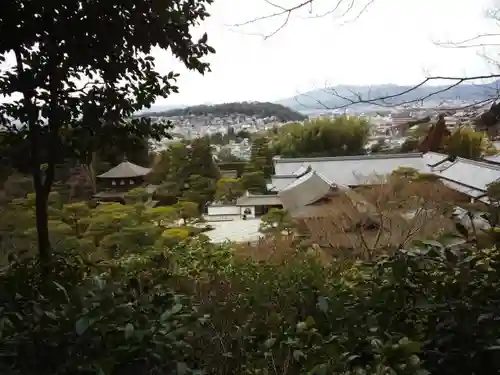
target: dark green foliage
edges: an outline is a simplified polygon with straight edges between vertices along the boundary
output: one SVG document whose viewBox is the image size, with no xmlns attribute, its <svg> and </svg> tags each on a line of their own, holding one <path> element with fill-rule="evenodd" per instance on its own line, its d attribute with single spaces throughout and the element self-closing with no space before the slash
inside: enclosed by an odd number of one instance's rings
<svg viewBox="0 0 500 375">
<path fill-rule="evenodd" d="M 161 185 L 157 193 L 159 200 L 170 202 L 177 199 L 185 200 L 195 202 L 199 204 L 200 208 L 204 206 L 206 202 L 212 200 L 215 190 L 215 185 L 220 176 L 219 169 L 213 158 L 211 145 L 207 139 L 201 138 L 188 142 L 174 143 L 158 157 L 149 181 Z"/>
<path fill-rule="evenodd" d="M 163 116 L 167 117 L 193 115 L 201 116 L 205 115 L 220 116 L 231 116 L 241 115 L 254 116 L 257 118 L 276 117 L 276 119 L 282 122 L 293 121 L 301 121 L 306 119 L 307 117 L 287 107 L 278 104 L 266 102 L 235 102 L 213 105 L 203 105 L 171 110 L 162 112 L 148 113 L 149 116 Z"/>
<path fill-rule="evenodd" d="M 269 178 L 273 173 L 273 152 L 270 147 L 269 143 L 269 139 L 266 137 L 259 137 L 254 140 L 252 144 L 250 162 L 247 169 L 251 172 L 255 172 L 259 171 L 263 173 L 265 178 Z"/>
<path fill-rule="evenodd" d="M 111 0 L 107 2 L 59 0 L 50 3 L 29 1 L 4 0 L 0 16 L 0 34 L 7 37 L 0 40 L 0 64 L 10 55 L 13 59 L 12 64 L 3 64 L 0 76 L 0 95 L 14 99 L 0 104 L 0 123 L 11 133 L 29 141 L 29 164 L 37 199 L 36 205 L 38 242 L 41 259 L 48 263 L 50 256 L 50 245 L 48 227 L 47 198 L 55 178 L 55 166 L 63 160 L 69 151 L 75 153 L 80 161 L 90 164 L 92 154 L 102 147 L 103 142 L 114 143 L 107 136 L 116 134 L 137 136 L 141 139 L 164 135 L 166 128 L 160 124 L 157 128 L 146 118 L 125 120 L 144 107 L 148 107 L 159 97 L 166 97 L 172 92 L 178 91 L 175 81 L 178 75 L 172 71 L 164 75 L 157 72 L 151 50 L 153 46 L 169 51 L 189 69 L 204 73 L 209 65 L 201 60 L 204 56 L 215 51 L 207 43 L 206 35 L 195 41 L 189 30 L 208 16 L 205 6 L 212 0 L 178 0 L 167 3 L 156 1 L 124 2 Z"/>
<path fill-rule="evenodd" d="M 199 323 L 199 316 L 185 297 L 172 294 L 170 290 L 161 286 L 161 279 L 149 280 L 145 271 L 141 275 L 120 271 L 119 277 L 102 276 L 89 277 L 88 272 L 98 271 L 83 267 L 80 259 L 66 256 L 64 260 L 57 257 L 52 265 L 54 272 L 50 281 L 44 279 L 38 271 L 39 265 L 31 261 L 11 264 L 11 268 L 0 276 L 2 287 L 0 294 L 1 311 L 0 372 L 5 375 L 24 374 L 54 375 L 93 374 L 192 374 L 186 361 L 191 348 L 185 340 Z"/>
<path fill-rule="evenodd" d="M 369 133 L 369 126 L 367 122 L 359 118 L 341 117 L 334 120 L 326 119 L 317 119 L 306 122 L 303 126 L 299 125 L 286 125 L 286 131 L 279 129 L 277 139 L 272 143 L 273 150 L 273 154 L 285 157 L 309 157 L 332 156 L 344 156 L 364 154 L 364 149 Z"/>
<path fill-rule="evenodd" d="M 78 258 L 54 259 L 54 277 L 45 283 L 40 277 L 38 264 L 30 262 L 14 263 L 0 275 L 1 324 L 0 371 L 8 375 L 55 374 L 154 374 L 175 373 L 175 367 L 188 365 L 212 374 L 224 375 L 273 373 L 302 374 L 399 374 L 408 375 L 441 374 L 448 375 L 494 374 L 500 372 L 500 363 L 498 359 L 500 252 L 469 247 L 458 252 L 447 249 L 437 241 L 422 242 L 414 249 L 380 257 L 376 263 L 353 263 L 347 260 L 324 263 L 311 254 L 288 248 L 282 259 L 276 254 L 263 262 L 233 257 L 235 253 L 226 247 L 216 247 L 201 240 L 166 250 L 152 252 L 139 258 L 127 257 L 97 269 L 83 265 Z"/>
<path fill-rule="evenodd" d="M 254 194 L 263 194 L 267 192 L 266 183 L 266 179 L 263 171 L 254 171 L 252 172 L 246 172 L 241 176 L 240 181 L 242 185 L 244 190 L 248 191 Z"/>
<path fill-rule="evenodd" d="M 217 166 L 214 161 L 211 145 L 209 141 L 205 139 L 201 138 L 197 138 L 189 143 L 190 151 L 190 163 L 189 168 L 192 168 L 188 172 L 191 174 L 198 174 L 211 179 L 217 179 L 220 177 L 219 170 Z"/>
<path fill-rule="evenodd" d="M 216 187 L 216 191 L 214 197 L 214 201 L 229 204 L 236 202 L 237 199 L 245 193 L 245 191 L 239 179 L 231 178 L 221 178 L 217 183 Z"/>
<path fill-rule="evenodd" d="M 183 190 L 180 197 L 183 200 L 194 202 L 198 204 L 198 207 L 202 208 L 208 202 L 212 200 L 216 190 L 216 179 L 204 176 L 196 175 L 190 175 L 186 182 L 185 188 Z"/>
</svg>

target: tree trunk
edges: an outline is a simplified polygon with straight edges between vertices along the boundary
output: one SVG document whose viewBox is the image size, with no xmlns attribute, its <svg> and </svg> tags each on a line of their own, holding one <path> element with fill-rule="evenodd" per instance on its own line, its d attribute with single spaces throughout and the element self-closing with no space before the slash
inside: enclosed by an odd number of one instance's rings
<svg viewBox="0 0 500 375">
<path fill-rule="evenodd" d="M 47 208 L 48 201 L 48 197 L 45 193 L 44 189 L 42 187 L 41 191 L 36 190 L 36 221 L 39 255 L 41 263 L 46 266 L 50 260 L 50 244 L 48 224 L 48 206 Z"/>
<path fill-rule="evenodd" d="M 36 196 L 35 201 L 35 211 L 39 256 L 42 267 L 43 273 L 47 274 L 50 260 L 50 245 L 48 225 L 48 195 L 50 191 L 44 183 L 41 170 L 40 139 L 41 128 L 38 122 L 38 110 L 34 102 L 35 90 L 30 86 L 22 88 L 23 100 L 27 114 L 27 119 L 29 131 L 28 135 L 31 146 L 31 163 L 33 182 Z M 18 49 L 14 49 L 18 74 L 20 75 L 24 74 L 23 59 L 22 52 Z M 48 178 L 51 186 L 54 172 L 54 165 L 49 166 L 47 179 Z"/>
</svg>

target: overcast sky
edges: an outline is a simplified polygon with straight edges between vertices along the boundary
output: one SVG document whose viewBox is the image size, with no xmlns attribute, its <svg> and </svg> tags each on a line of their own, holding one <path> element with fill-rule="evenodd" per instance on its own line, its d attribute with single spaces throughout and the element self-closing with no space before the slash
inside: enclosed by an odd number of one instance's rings
<svg viewBox="0 0 500 375">
<path fill-rule="evenodd" d="M 434 41 L 463 40 L 492 29 L 485 16 L 485 11 L 491 6 L 492 0 L 376 0 L 357 20 L 353 21 L 368 0 L 358 0 L 358 6 L 341 19 L 343 9 L 321 18 L 308 19 L 309 8 L 294 14 L 285 28 L 265 41 L 263 37 L 273 31 L 283 23 L 283 16 L 240 27 L 229 26 L 277 11 L 264 0 L 216 0 L 210 8 L 211 15 L 196 32 L 207 31 L 210 43 L 218 52 L 208 58 L 213 71 L 203 76 L 188 71 L 165 52 L 158 50 L 156 54 L 161 71 L 174 70 L 182 74 L 179 82 L 180 92 L 159 104 L 189 104 L 212 103 L 248 100 L 275 100 L 292 96 L 307 90 L 338 84 L 367 84 L 386 83 L 407 84 L 416 83 L 427 75 L 474 75 L 491 72 L 492 68 L 479 56 L 477 50 L 463 49 L 448 49 L 436 46 Z M 317 14 L 330 10 L 337 0 L 318 0 L 311 12 Z M 275 4 L 290 7 L 302 0 L 275 0 Z"/>
</svg>

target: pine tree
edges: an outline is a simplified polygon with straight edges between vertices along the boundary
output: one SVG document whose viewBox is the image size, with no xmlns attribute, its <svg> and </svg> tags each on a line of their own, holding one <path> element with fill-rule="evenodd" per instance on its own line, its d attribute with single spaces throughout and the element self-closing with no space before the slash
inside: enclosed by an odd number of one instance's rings
<svg viewBox="0 0 500 375">
<path fill-rule="evenodd" d="M 273 156 L 271 148 L 269 146 L 269 140 L 265 137 L 260 137 L 255 139 L 252 145 L 251 152 L 250 164 L 249 169 L 254 172 L 259 171 L 263 172 L 265 178 L 269 178 L 273 173 Z"/>
</svg>

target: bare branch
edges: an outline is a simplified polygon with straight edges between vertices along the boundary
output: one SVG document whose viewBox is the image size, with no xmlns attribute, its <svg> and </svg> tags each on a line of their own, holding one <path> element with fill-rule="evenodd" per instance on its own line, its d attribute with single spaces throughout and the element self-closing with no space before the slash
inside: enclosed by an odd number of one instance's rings
<svg viewBox="0 0 500 375">
<path fill-rule="evenodd" d="M 479 80 L 491 80 L 500 78 L 496 72 L 500 71 L 500 64 L 494 59 L 484 55 L 486 61 L 490 64 L 494 64 L 495 70 L 490 74 L 471 76 L 435 76 L 429 75 L 419 83 L 396 93 L 384 95 L 378 93 L 373 97 L 370 92 L 362 94 L 348 90 L 348 94 L 339 92 L 335 88 L 327 87 L 323 91 L 337 98 L 342 99 L 343 103 L 338 105 L 332 105 L 317 99 L 311 95 L 305 94 L 299 94 L 294 97 L 296 103 L 305 108 L 309 107 L 300 99 L 307 99 L 315 104 L 309 104 L 310 108 L 330 110 L 341 110 L 355 105 L 362 104 L 388 108 L 399 106 L 412 106 L 423 105 L 424 101 L 434 98 L 465 83 L 472 83 Z M 439 42 L 433 43 L 444 48 L 471 48 L 500 46 L 500 32 L 487 32 L 457 41 Z M 473 103 L 466 103 L 456 108 L 447 107 L 448 110 L 458 109 L 462 110 L 490 104 L 500 99 L 500 92 L 499 88 L 484 87 L 484 91 L 490 91 L 485 99 L 478 100 Z M 434 90 L 427 90 L 415 98 L 416 91 L 437 81 L 443 81 L 448 84 L 441 85 Z M 496 21 L 500 27 L 500 8 L 489 9 L 487 16 Z M 374 2 L 370 0 L 360 12 L 361 15 Z M 338 0 L 337 6 L 344 1 Z"/>
<path fill-rule="evenodd" d="M 470 38 L 458 41 L 438 42 L 433 42 L 437 45 L 444 48 L 473 48 L 491 46 L 496 46 L 500 45 L 500 44 L 496 43 L 490 43 L 482 42 L 483 39 L 488 38 L 500 38 L 500 33 L 483 33 Z M 472 44 L 468 43 L 475 42 L 479 42 L 480 43 Z"/>
<path fill-rule="evenodd" d="M 363 104 L 389 108 L 414 104 L 421 104 L 426 100 L 448 91 L 464 83 L 481 80 L 500 79 L 500 74 L 483 75 L 464 77 L 440 76 L 434 76 L 428 77 L 417 84 L 393 94 L 383 95 L 375 97 L 366 97 L 349 89 L 351 96 L 342 95 L 335 88 L 325 88 L 324 91 L 335 97 L 343 100 L 347 103 L 337 106 L 330 106 L 323 102 L 307 94 L 300 94 L 300 96 L 311 99 L 323 109 L 328 110 L 335 110 L 344 109 L 359 104 Z M 404 96 L 410 94 L 434 81 L 451 81 L 453 82 L 418 98 L 404 100 Z M 498 99 L 499 95 L 499 89 L 492 90 L 491 97 L 458 107 L 462 109 L 488 104 Z M 295 101 L 302 106 L 307 107 L 307 105 L 300 103 L 299 96 L 295 96 Z M 394 103 L 389 100 L 401 98 L 402 99 Z"/>
<path fill-rule="evenodd" d="M 356 4 L 361 2 L 361 0 L 336 0 L 335 5 L 330 9 L 317 14 L 313 14 L 313 4 L 318 3 L 319 0 L 304 0 L 290 7 L 287 7 L 276 3 L 270 0 L 263 0 L 274 9 L 274 11 L 264 15 L 253 18 L 249 20 L 231 25 L 228 25 L 229 27 L 236 28 L 245 26 L 263 21 L 282 17 L 283 21 L 278 27 L 271 32 L 260 36 L 267 39 L 275 35 L 284 28 L 290 21 L 292 14 L 304 8 L 309 7 L 309 16 L 305 17 L 297 17 L 304 19 L 310 19 L 321 18 L 330 15 L 334 15 L 345 5 L 346 9 L 335 17 L 341 19 L 353 11 Z M 355 17 L 351 20 L 344 22 L 341 26 L 358 20 L 361 16 L 376 0 L 362 0 L 368 2 L 362 6 L 360 11 L 356 13 Z"/>
<path fill-rule="evenodd" d="M 291 14 L 291 13 L 309 4 L 312 4 L 314 0 L 307 0 L 289 8 L 284 8 L 275 4 L 271 3 L 274 7 L 280 9 L 273 13 L 257 17 L 247 21 L 240 23 L 232 25 L 232 26 L 237 27 L 245 26 L 254 23 L 264 20 L 279 17 L 284 15 L 288 18 Z"/>
</svg>

